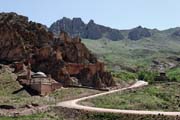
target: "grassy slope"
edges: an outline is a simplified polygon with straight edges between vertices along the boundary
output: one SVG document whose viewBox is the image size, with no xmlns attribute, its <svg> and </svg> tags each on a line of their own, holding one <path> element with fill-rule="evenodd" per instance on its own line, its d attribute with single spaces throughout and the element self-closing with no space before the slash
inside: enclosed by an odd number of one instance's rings
<svg viewBox="0 0 180 120">
<path fill-rule="evenodd" d="M 154 110 L 173 111 L 180 111 L 180 83 L 170 83 L 172 84 L 166 83 L 161 84 L 151 85 L 145 88 L 137 90 L 138 91 L 128 91 L 121 93 L 122 92 L 111 94 L 112 95 L 103 96 L 89 100 L 84 102 L 84 104 L 87 104 L 89 101 L 90 103 L 88 104 L 94 105 L 97 107 L 109 108 L 124 109 L 146 110 Z"/>
<path fill-rule="evenodd" d="M 0 120 L 63 120 L 63 118 L 56 115 L 54 112 L 50 111 L 50 112 L 43 113 L 31 115 L 26 116 L 12 117 L 1 117 Z"/>
<path fill-rule="evenodd" d="M 180 117 L 169 116 L 157 115 L 159 116 L 149 115 L 140 115 L 126 114 L 122 114 L 104 113 L 99 113 L 85 112 L 85 111 L 81 113 L 76 112 L 75 114 L 67 114 L 67 112 L 63 113 L 65 112 L 57 110 L 53 112 L 57 112 L 55 114 L 51 112 L 35 115 L 28 116 L 16 117 L 1 117 L 1 120 L 179 120 L 180 118 Z M 71 112 L 75 112 L 76 111 L 69 111 Z"/>
<path fill-rule="evenodd" d="M 130 79 L 137 78 L 139 74 L 129 73 L 121 69 L 123 65 L 124 66 L 133 68 L 140 67 L 149 68 L 149 67 L 154 59 L 159 59 L 167 62 L 167 57 L 172 56 L 180 56 L 180 38 L 175 38 L 169 37 L 170 33 L 168 30 L 163 32 L 165 34 L 157 33 L 150 38 L 145 38 L 141 40 L 137 41 L 124 40 L 122 41 L 113 41 L 101 40 L 97 41 L 89 40 L 83 40 L 83 41 L 91 51 L 97 55 L 101 60 L 106 62 L 109 70 L 116 71 L 115 76 L 121 79 Z M 129 109 L 140 109 L 161 110 L 180 111 L 179 104 L 179 97 L 180 93 L 179 84 L 169 85 L 164 84 L 162 85 L 158 85 L 156 86 L 152 85 L 144 89 L 137 92 L 128 92 L 124 94 L 119 93 L 107 96 L 100 97 L 89 101 L 85 101 L 85 104 L 93 105 L 100 107 L 114 108 Z M 167 75 L 172 79 L 180 80 L 180 72 L 179 68 L 174 68 L 176 69 L 167 70 Z M 116 72 L 120 72 L 117 75 Z"/>
<path fill-rule="evenodd" d="M 83 40 L 83 41 L 88 48 L 99 57 L 99 58 L 107 63 L 109 69 L 118 70 L 120 70 L 120 67 L 123 66 L 134 68 L 137 67 L 148 67 L 154 58 L 155 59 L 161 59 L 165 60 L 169 56 L 180 56 L 180 42 L 180 38 L 174 39 L 173 39 L 163 34 L 157 33 L 150 38 L 146 38 L 136 41 L 125 40 L 121 41 L 117 41 L 99 40 L 86 40 L 88 39 Z"/>
</svg>

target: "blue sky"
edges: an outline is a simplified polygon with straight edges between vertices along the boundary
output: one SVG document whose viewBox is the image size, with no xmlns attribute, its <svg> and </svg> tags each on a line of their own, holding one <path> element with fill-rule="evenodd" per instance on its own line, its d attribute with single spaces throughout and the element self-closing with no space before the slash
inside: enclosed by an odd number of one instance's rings
<svg viewBox="0 0 180 120">
<path fill-rule="evenodd" d="M 165 29 L 180 26 L 180 0 L 0 0 L 0 12 L 16 12 L 23 15 L 28 16 L 30 20 L 42 23 L 48 26 L 55 21 L 65 16 L 70 18 L 77 17 L 81 17 L 83 21 L 87 22 L 92 18 L 96 23 L 119 29 L 129 29 L 141 25 L 145 27 L 152 28 Z"/>
</svg>

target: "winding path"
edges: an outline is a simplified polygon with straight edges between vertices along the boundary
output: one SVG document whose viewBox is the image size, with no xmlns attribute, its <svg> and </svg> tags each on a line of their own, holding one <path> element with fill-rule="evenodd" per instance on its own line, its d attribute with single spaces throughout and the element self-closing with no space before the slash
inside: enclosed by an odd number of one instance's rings
<svg viewBox="0 0 180 120">
<path fill-rule="evenodd" d="M 76 109 L 89 111 L 98 112 L 115 113 L 127 114 L 131 114 L 146 115 L 159 115 L 159 114 L 167 116 L 180 116 L 180 112 L 170 112 L 154 111 L 150 111 L 134 110 L 125 110 L 115 109 L 99 108 L 87 106 L 84 106 L 79 104 L 77 104 L 81 101 L 93 98 L 100 96 L 101 96 L 117 92 L 126 90 L 131 89 L 142 87 L 148 85 L 148 83 L 143 81 L 137 81 L 135 84 L 129 87 L 115 90 L 110 91 L 98 94 L 85 97 L 73 100 L 66 101 L 58 103 L 57 106 L 60 106 L 66 108 Z"/>
</svg>

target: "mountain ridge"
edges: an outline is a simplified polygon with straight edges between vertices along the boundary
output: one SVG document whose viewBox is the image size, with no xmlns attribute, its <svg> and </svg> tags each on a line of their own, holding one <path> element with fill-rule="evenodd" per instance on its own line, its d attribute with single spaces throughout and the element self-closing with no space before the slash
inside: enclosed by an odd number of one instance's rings
<svg viewBox="0 0 180 120">
<path fill-rule="evenodd" d="M 113 40 L 121 40 L 125 38 L 121 35 L 121 34 L 119 30 L 113 29 L 112 28 L 97 24 L 92 20 L 90 20 L 87 24 L 83 22 L 81 18 L 75 18 L 71 19 L 64 17 L 62 19 L 58 20 L 51 25 L 49 29 L 49 31 L 53 32 L 56 36 L 57 35 L 59 34 L 61 30 L 68 32 L 71 36 L 78 36 L 78 35 L 83 38 L 94 39 L 99 39 L 104 37 Z"/>
<path fill-rule="evenodd" d="M 59 34 L 61 30 L 68 32 L 72 37 L 79 36 L 83 38 L 88 39 L 97 40 L 103 38 L 108 39 L 114 41 L 126 39 L 135 40 L 139 40 L 143 38 L 150 37 L 155 33 L 166 34 L 174 36 L 180 36 L 180 27 L 172 28 L 165 30 L 151 29 L 144 27 L 140 26 L 130 29 L 122 30 L 109 27 L 103 25 L 97 24 L 92 19 L 87 23 L 84 22 L 80 17 L 76 17 L 71 19 L 66 17 L 62 17 L 64 18 L 60 19 L 50 25 L 52 26 L 49 27 L 49 31 L 51 31 L 55 36 Z M 125 35 L 124 33 L 125 31 Z"/>
</svg>

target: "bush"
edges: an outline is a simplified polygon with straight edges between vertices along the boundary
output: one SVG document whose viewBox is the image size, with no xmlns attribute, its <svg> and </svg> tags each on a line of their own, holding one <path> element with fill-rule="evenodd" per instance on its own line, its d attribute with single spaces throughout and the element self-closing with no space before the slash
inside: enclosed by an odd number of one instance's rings
<svg viewBox="0 0 180 120">
<path fill-rule="evenodd" d="M 175 68 L 173 69 L 172 69 L 168 71 L 167 70 L 167 75 L 170 79 L 172 81 L 180 81 L 180 68 Z"/>
<path fill-rule="evenodd" d="M 115 73 L 112 72 L 113 77 L 120 78 L 118 79 L 125 80 L 136 80 L 134 79 L 142 80 L 146 81 L 150 83 L 154 82 L 155 77 L 159 74 L 158 73 L 153 71 L 149 71 L 142 70 L 142 71 L 137 72 L 139 73 L 133 73 L 125 71 L 119 73 L 113 72 Z"/>
<path fill-rule="evenodd" d="M 139 80 L 143 80 L 149 82 L 150 83 L 154 82 L 155 77 L 159 74 L 158 73 L 153 71 L 142 71 L 138 72 L 138 78 Z"/>
<path fill-rule="evenodd" d="M 124 72 L 116 73 L 112 73 L 113 77 L 114 77 L 118 78 L 122 80 L 133 80 L 137 79 L 137 77 L 136 73 L 126 72 L 128 71 L 122 71 Z"/>
</svg>

